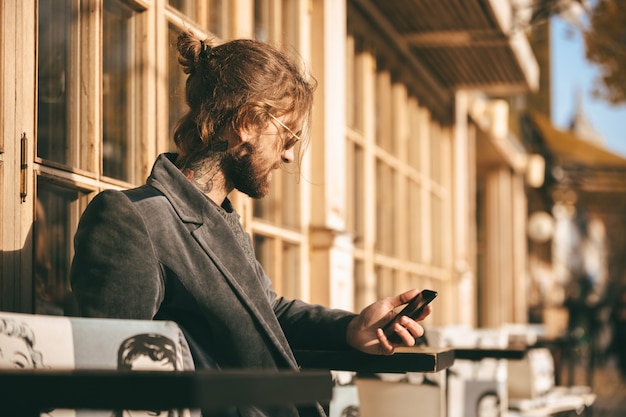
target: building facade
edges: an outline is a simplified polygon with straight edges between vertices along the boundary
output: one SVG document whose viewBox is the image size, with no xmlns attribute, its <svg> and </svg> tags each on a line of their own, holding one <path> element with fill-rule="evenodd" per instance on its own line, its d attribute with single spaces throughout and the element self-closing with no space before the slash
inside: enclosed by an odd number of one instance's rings
<svg viewBox="0 0 626 417">
<path fill-rule="evenodd" d="M 527 320 L 526 290 L 527 274 L 525 181 L 529 158 L 509 129 L 507 96 L 537 89 L 538 67 L 520 24 L 519 2 L 491 0 L 408 0 L 388 2 L 361 0 L 5 0 L 0 3 L 0 214 L 1 275 L 0 280 L 0 310 L 57 314 L 66 314 L 74 232 L 81 214 L 92 197 L 101 190 L 129 188 L 143 183 L 157 154 L 174 150 L 172 129 L 184 110 L 184 74 L 179 70 L 173 43 L 181 29 L 219 40 L 252 37 L 276 44 L 302 63 L 318 81 L 313 118 L 313 138 L 299 161 L 273 177 L 271 195 L 257 202 L 235 192 L 231 197 L 255 243 L 258 257 L 279 294 L 357 311 L 374 300 L 415 287 L 437 289 L 440 294 L 428 323 L 490 326 Z"/>
</svg>

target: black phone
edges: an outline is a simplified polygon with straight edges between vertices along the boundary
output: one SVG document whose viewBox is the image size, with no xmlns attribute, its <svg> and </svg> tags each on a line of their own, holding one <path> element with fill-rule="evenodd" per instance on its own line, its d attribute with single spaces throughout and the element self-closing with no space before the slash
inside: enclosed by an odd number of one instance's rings
<svg viewBox="0 0 626 417">
<path fill-rule="evenodd" d="M 424 309 L 438 294 L 436 291 L 425 289 L 419 293 L 392 319 L 382 328 L 388 340 L 392 343 L 401 343 L 402 339 L 397 334 L 394 330 L 394 323 L 402 316 L 408 316 L 414 319 L 420 316 Z"/>
</svg>

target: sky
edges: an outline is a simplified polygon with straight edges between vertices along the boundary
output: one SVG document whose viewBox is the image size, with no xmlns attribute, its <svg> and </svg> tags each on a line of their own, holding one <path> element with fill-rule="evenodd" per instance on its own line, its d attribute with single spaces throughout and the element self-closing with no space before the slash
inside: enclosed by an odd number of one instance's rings
<svg viewBox="0 0 626 417">
<path fill-rule="evenodd" d="M 552 122 L 555 127 L 565 130 L 569 125 L 576 106 L 576 95 L 581 93 L 583 109 L 591 125 L 605 140 L 605 148 L 614 153 L 626 157 L 626 105 L 613 106 L 607 102 L 593 97 L 592 93 L 594 82 L 599 73 L 599 68 L 585 60 L 585 50 L 583 37 L 579 30 L 556 16 L 551 23 L 552 46 L 551 50 L 552 56 Z"/>
</svg>

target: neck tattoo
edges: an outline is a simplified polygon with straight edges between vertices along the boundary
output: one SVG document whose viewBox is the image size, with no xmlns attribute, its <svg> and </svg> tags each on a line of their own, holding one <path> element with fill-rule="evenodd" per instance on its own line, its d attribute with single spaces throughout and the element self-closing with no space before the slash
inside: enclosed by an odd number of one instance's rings
<svg viewBox="0 0 626 417">
<path fill-rule="evenodd" d="M 215 159 L 213 158 L 208 158 L 202 160 L 196 161 L 189 164 L 189 165 L 183 172 L 191 182 L 195 184 L 203 193 L 208 193 L 212 191 L 215 185 L 214 181 L 215 177 L 221 170 L 220 158 Z"/>
</svg>

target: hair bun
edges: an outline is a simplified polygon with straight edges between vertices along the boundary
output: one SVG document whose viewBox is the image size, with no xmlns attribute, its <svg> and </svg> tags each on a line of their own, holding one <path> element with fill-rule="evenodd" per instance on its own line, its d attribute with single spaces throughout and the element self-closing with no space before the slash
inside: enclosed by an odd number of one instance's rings
<svg viewBox="0 0 626 417">
<path fill-rule="evenodd" d="M 199 57 L 203 59 L 208 59 L 210 55 L 212 50 L 212 46 L 204 41 L 205 40 L 200 40 L 200 46 L 201 46 L 200 50 Z"/>
</svg>

